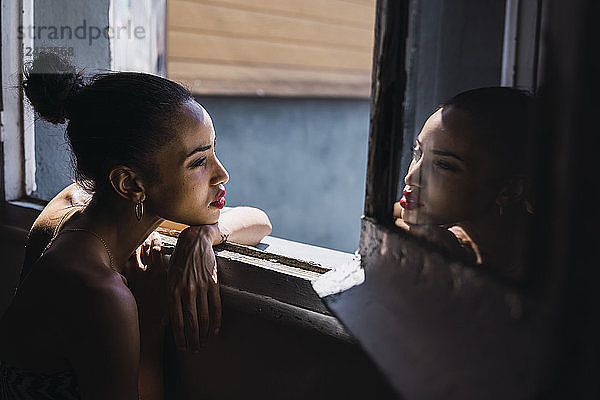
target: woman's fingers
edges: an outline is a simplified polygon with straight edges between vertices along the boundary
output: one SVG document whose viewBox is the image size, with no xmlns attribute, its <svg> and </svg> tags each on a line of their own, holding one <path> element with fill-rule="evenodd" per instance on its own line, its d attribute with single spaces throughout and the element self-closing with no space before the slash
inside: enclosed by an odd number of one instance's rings
<svg viewBox="0 0 600 400">
<path fill-rule="evenodd" d="M 209 307 L 208 302 L 207 292 L 203 291 L 197 300 L 198 311 L 199 321 L 199 338 L 201 343 L 205 344 L 208 340 L 208 336 L 210 321 Z"/>
<path fill-rule="evenodd" d="M 401 218 L 403 209 L 400 202 L 395 202 L 393 206 L 393 217 L 397 218 Z"/>
<path fill-rule="evenodd" d="M 160 251 L 162 246 L 162 241 L 160 236 L 157 231 L 153 231 L 149 237 L 150 241 L 151 248 L 156 251 Z"/>
<path fill-rule="evenodd" d="M 145 269 L 144 267 L 151 264 L 155 261 L 155 257 L 153 253 L 161 251 L 162 241 L 159 234 L 155 231 L 148 236 L 142 244 L 139 249 L 139 254 L 137 250 L 136 251 L 139 255 L 138 260 L 141 269 Z"/>
<path fill-rule="evenodd" d="M 178 293 L 173 293 L 170 298 L 170 313 L 171 325 L 176 346 L 179 350 L 184 350 L 186 347 L 184 328 L 183 313 L 182 308 L 181 299 Z"/>
<path fill-rule="evenodd" d="M 213 335 L 218 335 L 221 327 L 222 310 L 221 303 L 219 286 L 216 284 L 210 286 L 208 294 L 209 303 L 210 325 L 210 333 Z"/>
<path fill-rule="evenodd" d="M 399 218 L 398 218 L 394 221 L 395 223 L 395 225 L 407 231 L 411 230 L 410 229 L 410 227 L 406 222 Z"/>
<path fill-rule="evenodd" d="M 187 345 L 186 347 L 188 351 L 192 351 L 194 352 L 199 351 L 200 345 L 197 306 L 197 291 L 191 288 L 190 289 L 186 297 L 186 301 L 184 304 L 184 322 L 185 334 Z M 198 294 L 202 297 L 201 293 Z"/>
<path fill-rule="evenodd" d="M 176 344 L 182 343 L 188 350 L 197 351 L 201 345 L 207 342 L 209 337 L 219 331 L 221 326 L 221 305 L 216 272 L 216 260 L 212 246 L 214 233 L 216 226 L 205 225 L 196 227 L 189 227 L 180 234 L 177 245 L 171 257 L 168 271 L 170 296 L 174 293 L 179 293 L 179 309 L 171 306 L 172 319 L 175 323 L 173 328 Z M 182 321 L 182 325 L 175 325 Z"/>
</svg>

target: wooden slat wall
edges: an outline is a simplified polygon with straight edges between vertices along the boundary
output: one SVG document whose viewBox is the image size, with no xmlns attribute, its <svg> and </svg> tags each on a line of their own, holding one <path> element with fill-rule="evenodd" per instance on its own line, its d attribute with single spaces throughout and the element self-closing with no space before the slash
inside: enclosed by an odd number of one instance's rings
<svg viewBox="0 0 600 400">
<path fill-rule="evenodd" d="M 351 97 L 368 98 L 370 87 L 375 0 L 168 0 L 168 24 L 167 65 L 169 78 L 184 83 L 197 94 Z"/>
</svg>

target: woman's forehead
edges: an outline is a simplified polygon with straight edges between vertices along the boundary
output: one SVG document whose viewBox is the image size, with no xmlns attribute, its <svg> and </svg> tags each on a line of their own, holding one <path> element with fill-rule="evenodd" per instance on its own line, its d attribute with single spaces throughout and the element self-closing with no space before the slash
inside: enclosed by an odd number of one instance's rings
<svg viewBox="0 0 600 400">
<path fill-rule="evenodd" d="M 196 149 L 212 145 L 215 135 L 211 120 L 208 114 L 198 103 L 189 101 L 182 106 L 172 126 L 173 136 L 165 151 L 171 155 L 167 156 L 179 160 L 185 160 L 189 154 Z"/>
<path fill-rule="evenodd" d="M 483 167 L 489 157 L 481 143 L 482 138 L 481 134 L 471 121 L 467 113 L 462 110 L 458 109 L 443 110 L 439 108 L 427 121 L 418 138 L 425 150 L 430 151 L 452 152 L 465 160 L 467 164 L 476 167 Z"/>
<path fill-rule="evenodd" d="M 425 146 L 443 146 L 457 150 L 467 151 L 475 141 L 472 133 L 472 128 L 465 113 L 459 110 L 448 113 L 443 113 L 441 109 L 432 114 L 426 122 L 419 136 L 419 141 Z"/>
</svg>

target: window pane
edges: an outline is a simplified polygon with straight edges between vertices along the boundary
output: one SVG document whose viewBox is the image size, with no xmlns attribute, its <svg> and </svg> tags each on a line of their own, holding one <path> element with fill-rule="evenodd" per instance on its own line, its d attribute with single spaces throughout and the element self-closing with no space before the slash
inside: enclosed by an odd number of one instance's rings
<svg viewBox="0 0 600 400">
<path fill-rule="evenodd" d="M 538 50 L 536 30 L 529 27 L 537 18 L 537 7 L 523 7 L 511 14 L 503 2 L 460 2 L 464 7 L 443 7 L 443 2 L 416 1 L 414 5 L 410 35 L 413 51 L 409 58 L 405 130 L 398 198 L 394 210 L 396 225 L 416 235 L 436 243 L 454 255 L 475 263 L 490 266 L 508 276 L 519 277 L 523 275 L 529 231 L 533 219 L 534 207 L 532 195 L 534 149 L 530 146 L 534 119 L 533 98 L 528 91 L 535 91 Z M 527 91 L 509 87 L 526 81 L 530 84 Z M 524 17 L 528 17 L 528 30 L 518 31 Z M 517 33 L 521 35 L 518 44 L 513 38 Z M 520 58 L 510 57 L 518 52 Z"/>
</svg>

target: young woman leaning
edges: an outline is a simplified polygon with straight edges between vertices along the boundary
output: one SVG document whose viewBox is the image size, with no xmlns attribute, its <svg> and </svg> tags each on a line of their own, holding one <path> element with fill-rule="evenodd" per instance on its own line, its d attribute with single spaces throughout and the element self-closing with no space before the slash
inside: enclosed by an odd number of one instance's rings
<svg viewBox="0 0 600 400">
<path fill-rule="evenodd" d="M 77 181 L 52 199 L 36 221 L 28 238 L 25 264 L 12 302 L 0 322 L 0 399 L 130 399 L 162 397 L 161 351 L 163 323 L 167 314 L 178 347 L 194 351 L 212 334 L 217 333 L 220 325 L 220 303 L 213 246 L 228 238 L 247 244 L 257 244 L 272 228 L 263 211 L 247 207 L 229 209 L 221 218 L 228 174 L 215 155 L 215 134 L 210 116 L 185 88 L 164 78 L 142 73 L 110 73 L 97 75 L 87 81 L 67 62 L 52 54 L 40 54 L 24 77 L 24 92 L 41 118 L 56 124 L 67 122 L 66 134 L 72 150 Z M 152 232 L 167 220 L 190 227 L 182 231 L 166 272 L 157 250 L 159 246 Z M 132 256 L 145 241 L 141 262 L 152 266 L 143 273 Z"/>
</svg>

